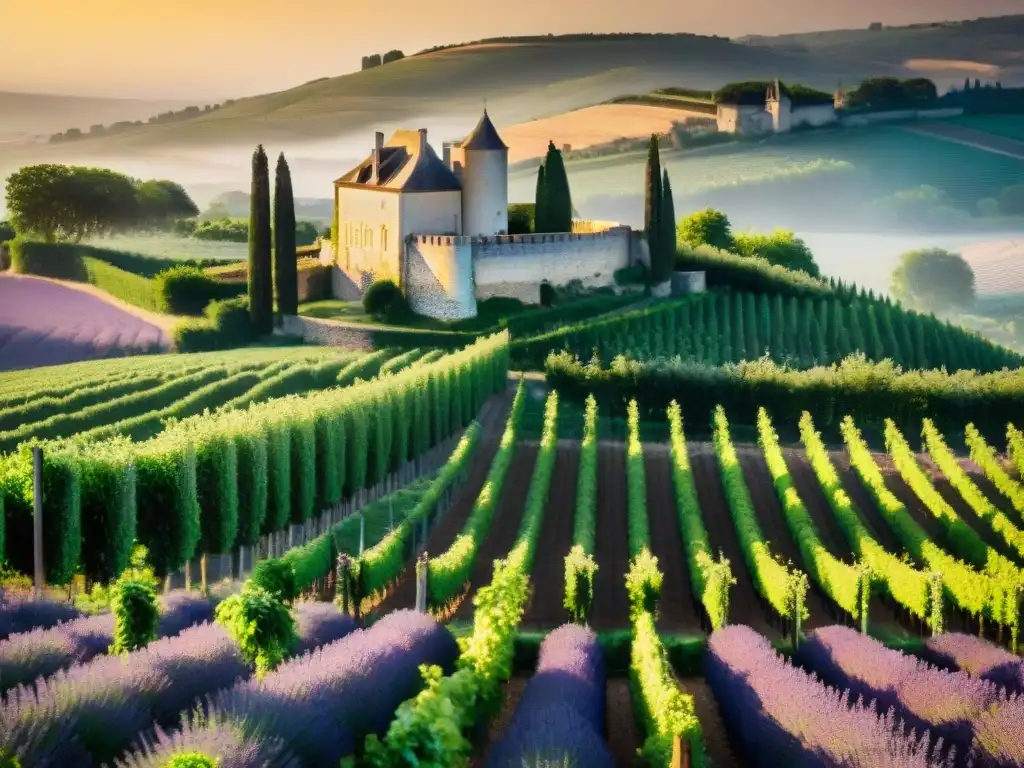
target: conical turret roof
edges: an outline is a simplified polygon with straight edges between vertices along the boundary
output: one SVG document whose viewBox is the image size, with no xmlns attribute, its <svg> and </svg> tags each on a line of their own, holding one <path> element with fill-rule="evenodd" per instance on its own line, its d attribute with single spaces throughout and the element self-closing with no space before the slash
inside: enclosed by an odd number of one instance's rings
<svg viewBox="0 0 1024 768">
<path fill-rule="evenodd" d="M 507 145 L 503 143 L 485 108 L 483 115 L 475 128 L 462 144 L 462 148 L 468 150 L 507 150 Z"/>
</svg>

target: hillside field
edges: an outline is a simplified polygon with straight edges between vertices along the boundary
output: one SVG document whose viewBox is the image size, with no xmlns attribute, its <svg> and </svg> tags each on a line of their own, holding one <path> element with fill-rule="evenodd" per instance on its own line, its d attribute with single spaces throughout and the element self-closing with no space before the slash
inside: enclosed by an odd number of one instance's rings
<svg viewBox="0 0 1024 768">
<path fill-rule="evenodd" d="M 797 228 L 834 227 L 850 216 L 847 207 L 924 185 L 934 186 L 947 194 L 952 203 L 973 210 L 981 198 L 995 196 L 1004 188 L 1024 179 L 1024 161 L 928 136 L 913 133 L 894 125 L 865 128 L 822 130 L 694 151 L 662 151 L 662 165 L 671 176 L 679 213 L 710 205 L 720 206 L 740 223 L 773 220 L 779 225 Z M 619 219 L 635 226 L 642 217 L 642 197 L 639 191 L 646 157 L 641 153 L 568 162 L 567 167 L 574 200 L 586 217 Z M 532 200 L 535 173 L 526 169 L 510 174 L 510 200 Z"/>
</svg>

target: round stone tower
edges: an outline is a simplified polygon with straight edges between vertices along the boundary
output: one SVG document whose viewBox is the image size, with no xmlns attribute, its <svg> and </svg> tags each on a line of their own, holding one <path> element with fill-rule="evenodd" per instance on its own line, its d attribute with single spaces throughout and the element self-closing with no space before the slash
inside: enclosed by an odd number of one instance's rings
<svg viewBox="0 0 1024 768">
<path fill-rule="evenodd" d="M 464 155 L 464 165 L 460 177 L 462 188 L 463 234 L 469 236 L 490 236 L 508 232 L 508 148 L 501 139 L 485 109 L 482 117 L 474 130 L 461 145 Z"/>
</svg>

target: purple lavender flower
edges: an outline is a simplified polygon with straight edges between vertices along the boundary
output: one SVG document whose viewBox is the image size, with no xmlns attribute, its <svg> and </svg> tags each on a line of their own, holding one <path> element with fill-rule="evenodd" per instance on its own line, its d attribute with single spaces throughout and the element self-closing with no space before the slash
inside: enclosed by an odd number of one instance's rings
<svg viewBox="0 0 1024 768">
<path fill-rule="evenodd" d="M 106 653 L 113 639 L 115 619 L 111 613 L 89 616 L 62 623 L 48 629 L 39 629 L 13 635 L 0 643 L 0 693 L 20 685 L 26 685 L 41 677 L 48 677 L 58 670 L 86 662 L 98 655 Z M 173 593 L 166 598 L 157 628 L 157 637 L 177 636 L 184 628 L 212 619 L 212 607 L 206 598 L 197 594 Z"/>
<path fill-rule="evenodd" d="M 947 633 L 931 637 L 927 640 L 923 655 L 926 659 L 943 668 L 962 671 L 1005 688 L 1011 693 L 1024 693 L 1024 661 L 1019 657 L 993 644 L 971 635 L 956 633 Z"/>
<path fill-rule="evenodd" d="M 206 723 L 202 717 L 186 717 L 181 731 L 167 731 L 157 728 L 154 736 L 144 738 L 142 747 L 136 752 L 117 762 L 118 768 L 166 768 L 169 760 L 181 753 L 200 753 L 217 760 L 219 768 L 301 768 L 301 764 L 281 740 L 273 737 L 247 736 L 241 727 L 232 722 Z"/>
<path fill-rule="evenodd" d="M 929 734 L 903 736 L 903 727 L 891 710 L 881 717 L 875 708 L 820 683 L 815 677 L 795 667 L 778 654 L 766 639 L 747 626 L 735 625 L 718 630 L 710 637 L 705 657 L 705 676 L 719 704 L 727 726 L 743 748 L 750 764 L 764 766 L 841 766 L 852 768 L 950 768 L 954 760 L 941 758 L 942 742 L 930 745 Z"/>
<path fill-rule="evenodd" d="M 996 685 L 961 672 L 942 670 L 917 658 L 885 647 L 882 643 L 849 627 L 829 626 L 808 633 L 795 657 L 796 662 L 820 675 L 825 683 L 868 700 L 876 700 L 879 709 L 893 708 L 909 727 L 928 730 L 956 746 L 959 754 L 965 757 L 973 738 L 972 721 L 981 713 L 1005 703 L 1006 695 Z"/>
<path fill-rule="evenodd" d="M 360 630 L 282 665 L 262 679 L 243 682 L 208 699 L 206 707 L 207 715 L 201 727 L 215 729 L 239 727 L 248 739 L 276 737 L 284 742 L 305 766 L 335 766 L 342 757 L 352 754 L 358 741 L 368 733 L 384 734 L 399 704 L 417 693 L 422 687 L 420 664 L 436 664 L 450 672 L 459 650 L 451 634 L 427 615 L 408 610 L 391 613 L 367 629 Z M 174 753 L 160 746 L 147 753 L 152 762 L 144 765 L 163 765 Z"/>
<path fill-rule="evenodd" d="M 61 622 L 67 622 L 81 617 L 82 613 L 69 603 L 55 601 L 47 599 L 36 601 L 32 599 L 0 594 L 0 639 L 5 639 L 14 634 L 26 632 L 38 628 L 50 628 Z"/>
<path fill-rule="evenodd" d="M 975 722 L 975 740 L 972 754 L 974 768 L 1018 768 L 1024 764 L 1024 696 L 1016 696 L 1010 702 L 994 711 L 983 714 Z"/>
<path fill-rule="evenodd" d="M 74 736 L 97 763 L 111 760 L 131 744 L 138 734 L 153 725 L 170 725 L 199 698 L 232 685 L 252 672 L 225 628 L 209 622 L 186 630 L 176 637 L 158 640 L 143 649 L 124 656 L 98 656 L 88 663 L 59 671 L 33 688 L 24 686 L 11 690 L 0 708 L 0 749 L 21 757 L 23 764 L 36 768 L 69 765 L 49 759 L 54 743 Z M 332 637 L 318 607 L 311 609 L 304 604 L 297 607 L 299 637 L 308 623 L 323 638 L 341 638 L 355 628 L 352 618 L 336 611 L 335 633 Z M 317 616 L 313 622 L 306 622 L 303 615 L 308 612 Z M 61 727 L 67 720 L 75 723 L 71 729 Z"/>
<path fill-rule="evenodd" d="M 605 713 L 605 669 L 603 656 L 596 635 L 588 628 L 568 623 L 549 633 L 541 643 L 537 668 L 524 690 L 511 723 L 492 752 L 488 762 L 489 768 L 521 768 L 524 760 L 531 765 L 547 761 L 568 761 L 569 765 L 592 766 L 612 766 L 613 762 L 603 740 Z"/>
<path fill-rule="evenodd" d="M 540 768 L 545 765 L 554 768 L 614 768 L 615 763 L 610 754 L 604 739 L 588 720 L 569 704 L 556 702 L 517 707 L 515 718 L 493 749 L 487 761 L 487 768 Z"/>
</svg>

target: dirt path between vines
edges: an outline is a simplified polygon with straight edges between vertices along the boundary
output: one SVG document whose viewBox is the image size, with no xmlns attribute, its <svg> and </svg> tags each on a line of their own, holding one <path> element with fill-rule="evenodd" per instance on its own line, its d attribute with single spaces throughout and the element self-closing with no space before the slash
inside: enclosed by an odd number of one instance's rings
<svg viewBox="0 0 1024 768">
<path fill-rule="evenodd" d="M 627 520 L 627 489 L 624 445 L 620 442 L 599 442 L 598 451 L 598 491 L 595 545 L 595 557 L 598 567 L 595 577 L 592 627 L 596 630 L 623 628 L 629 627 L 629 613 L 625 579 L 629 563 Z"/>
<path fill-rule="evenodd" d="M 572 546 L 580 451 L 578 441 L 559 441 L 554 471 L 535 554 L 531 584 L 533 591 L 522 625 L 532 629 L 553 629 L 566 622 L 569 618 L 563 606 L 564 592 L 564 559 Z"/>
<path fill-rule="evenodd" d="M 732 573 L 737 582 L 730 591 L 729 622 L 747 625 L 774 641 L 783 635 L 779 623 L 769 620 L 770 609 L 758 593 L 742 552 L 721 482 L 719 470 L 713 447 L 710 443 L 689 443 L 688 448 L 689 456 L 700 507 L 714 554 L 722 553 L 729 561 Z"/>
<path fill-rule="evenodd" d="M 470 590 L 454 615 L 454 619 L 470 619 L 473 613 L 472 599 L 478 590 L 491 582 L 494 561 L 506 556 L 515 544 L 520 529 L 526 500 L 538 453 L 538 443 L 531 441 L 517 444 L 502 490 L 501 498 L 489 531 L 484 540 L 479 545 L 470 580 Z"/>
<path fill-rule="evenodd" d="M 657 557 L 663 580 L 656 625 L 659 631 L 684 632 L 703 635 L 702 608 L 695 600 L 679 524 L 669 448 L 668 444 L 643 444 L 645 462 L 647 505 L 652 554 Z"/>
<path fill-rule="evenodd" d="M 749 445 L 737 447 L 737 454 L 745 476 L 759 521 L 771 551 L 785 560 L 789 560 L 795 567 L 806 573 L 807 570 L 798 547 L 789 530 L 763 455 L 758 447 Z M 813 579 L 809 579 L 809 587 L 806 604 L 809 615 L 801 627 L 806 631 L 837 622 L 842 611 L 828 600 Z"/>
<path fill-rule="evenodd" d="M 479 415 L 482 431 L 475 455 L 471 461 L 467 481 L 458 492 L 452 505 L 442 517 L 436 521 L 428 536 L 425 551 L 431 556 L 439 554 L 448 548 L 462 529 L 485 482 L 493 459 L 498 449 L 500 438 L 514 395 L 514 390 L 510 389 L 489 399 Z M 413 569 L 408 564 L 398 582 L 377 609 L 376 613 L 382 614 L 395 610 L 414 607 L 416 591 Z"/>
</svg>

